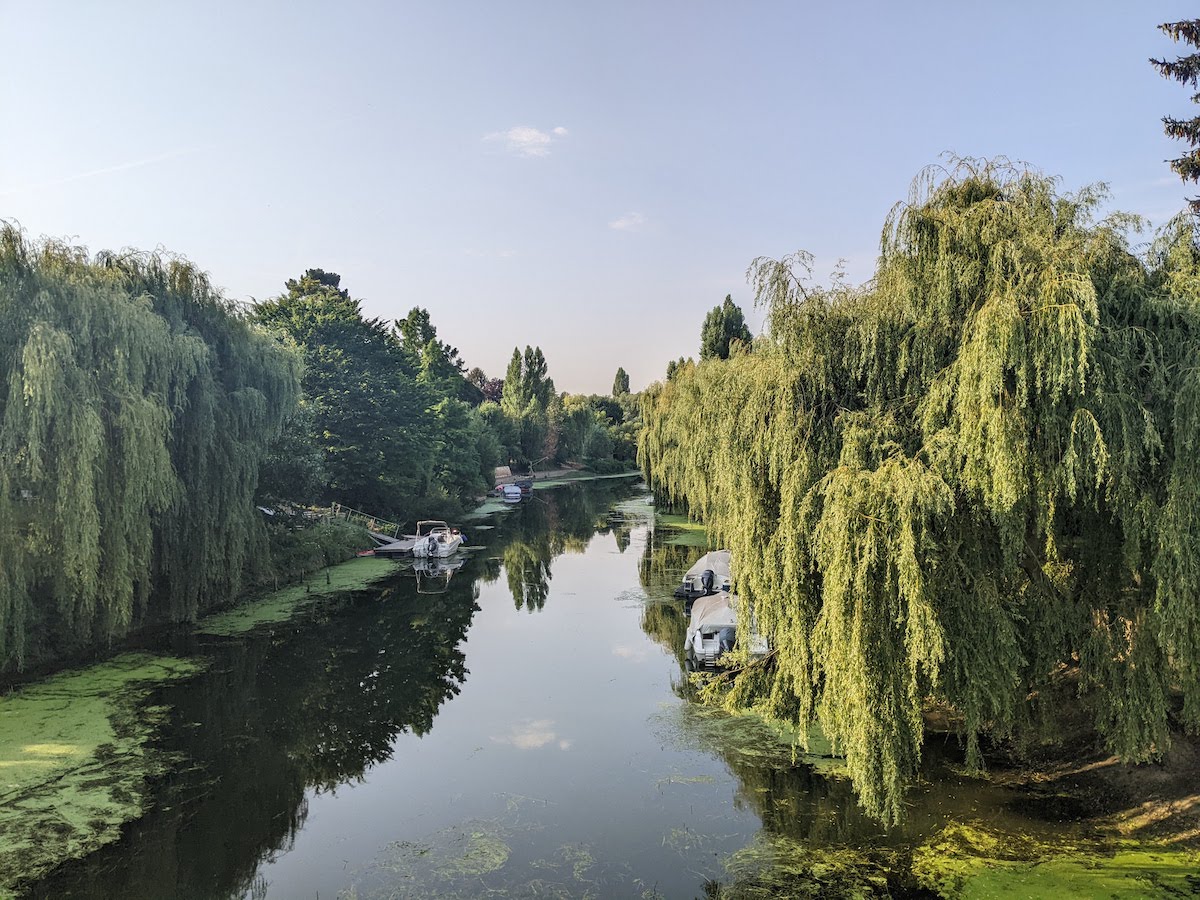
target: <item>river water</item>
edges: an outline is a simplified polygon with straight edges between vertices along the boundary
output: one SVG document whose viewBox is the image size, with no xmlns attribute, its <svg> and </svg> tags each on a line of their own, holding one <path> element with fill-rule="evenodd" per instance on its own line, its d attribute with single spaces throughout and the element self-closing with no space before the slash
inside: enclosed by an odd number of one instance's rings
<svg viewBox="0 0 1200 900">
<path fill-rule="evenodd" d="M 914 789 L 909 823 L 888 835 L 860 814 L 846 781 L 798 759 L 753 720 L 720 716 L 691 702 L 682 663 L 683 613 L 670 592 L 699 550 L 687 545 L 689 534 L 657 525 L 645 487 L 616 480 L 544 491 L 467 534 L 476 549 L 451 577 L 417 577 L 407 568 L 373 588 L 321 602 L 292 620 L 237 636 L 181 637 L 172 650 L 206 660 L 203 674 L 159 690 L 153 702 L 170 707 L 159 748 L 172 755 L 172 774 L 154 788 L 151 810 L 112 845 L 55 871 L 32 889 L 31 896 L 127 898 L 666 897 L 771 896 L 779 872 L 796 880 L 798 895 L 839 896 L 854 889 L 924 897 L 907 869 L 912 848 L 951 820 L 1016 821 L 1023 833 L 1070 829 L 1061 810 L 1041 808 L 1026 795 L 956 775 L 957 747 L 932 745 L 926 780 Z"/>
</svg>

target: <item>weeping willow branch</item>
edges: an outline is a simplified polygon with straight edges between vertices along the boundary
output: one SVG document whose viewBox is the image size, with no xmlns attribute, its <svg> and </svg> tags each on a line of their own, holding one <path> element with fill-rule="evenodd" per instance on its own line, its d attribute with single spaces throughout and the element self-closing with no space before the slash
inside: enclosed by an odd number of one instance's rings
<svg viewBox="0 0 1200 900">
<path fill-rule="evenodd" d="M 237 591 L 244 569 L 264 547 L 262 529 L 252 502 L 260 459 L 297 402 L 299 372 L 298 359 L 248 324 L 192 264 L 163 254 L 102 254 L 91 260 L 83 249 L 53 242 L 32 243 L 6 224 L 0 237 L 0 670 L 114 641 L 140 622 L 184 620 Z"/>
<path fill-rule="evenodd" d="M 979 738 L 1009 735 L 1031 721 L 1028 697 L 1039 696 L 1046 711 L 1053 672 L 1075 659 L 1096 726 L 1114 751 L 1133 761 L 1159 754 L 1168 744 L 1167 712 L 1172 690 L 1181 689 L 1188 726 L 1200 727 L 1200 380 L 1192 367 L 1200 351 L 1200 267 L 1189 221 L 1180 218 L 1161 234 L 1144 260 L 1131 253 L 1117 218 L 1095 222 L 1102 189 L 1063 194 L 1055 181 L 1021 165 L 972 160 L 924 172 L 885 224 L 879 267 L 866 287 L 811 285 L 809 257 L 754 261 L 749 274 L 771 326 L 750 352 L 689 367 L 644 392 L 639 460 L 654 487 L 704 520 L 715 540 L 733 549 L 743 607 L 776 649 L 771 667 L 734 675 L 730 696 L 800 728 L 818 723 L 842 751 L 864 807 L 888 823 L 903 817 L 903 794 L 920 761 L 925 703 L 949 703 L 960 712 L 971 764 L 980 765 Z"/>
</svg>

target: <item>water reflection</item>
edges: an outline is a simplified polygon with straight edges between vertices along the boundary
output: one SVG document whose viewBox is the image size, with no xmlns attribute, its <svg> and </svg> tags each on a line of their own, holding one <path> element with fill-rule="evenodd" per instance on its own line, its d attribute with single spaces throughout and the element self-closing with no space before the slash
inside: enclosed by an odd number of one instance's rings
<svg viewBox="0 0 1200 900">
<path fill-rule="evenodd" d="M 235 639 L 205 638 L 179 649 L 209 658 L 207 674 L 163 692 L 173 709 L 164 747 L 179 759 L 178 773 L 155 791 L 153 812 L 129 828 L 121 842 L 61 870 L 32 890 L 31 896 L 224 898 L 267 895 L 294 896 L 318 877 L 321 896 L 477 896 L 486 891 L 514 896 L 836 896 L 907 891 L 905 853 L 947 821 L 985 814 L 1000 827 L 1008 795 L 954 774 L 930 748 L 925 782 L 912 792 L 909 824 L 887 835 L 862 815 L 846 780 L 828 777 L 755 719 L 728 715 L 688 702 L 692 685 L 684 673 L 686 618 L 672 591 L 701 550 L 675 545 L 654 529 L 648 496 L 625 483 L 604 483 L 540 492 L 470 535 L 478 550 L 442 571 L 409 569 L 380 589 L 342 597 L 291 623 Z"/>
<path fill-rule="evenodd" d="M 465 582 L 441 596 L 414 598 L 410 579 L 382 595 L 352 596 L 307 620 L 247 639 L 197 645 L 196 651 L 212 654 L 210 673 L 170 692 L 173 707 L 170 748 L 186 766 L 156 793 L 156 810 L 131 826 L 122 841 L 61 869 L 30 892 L 35 897 L 156 897 L 207 898 L 254 894 L 260 860 L 287 848 L 306 820 L 308 790 L 320 793 L 362 779 L 368 768 L 389 757 L 400 733 L 428 733 L 442 704 L 459 691 L 468 673 L 460 643 L 475 612 L 473 586 Z"/>
</svg>

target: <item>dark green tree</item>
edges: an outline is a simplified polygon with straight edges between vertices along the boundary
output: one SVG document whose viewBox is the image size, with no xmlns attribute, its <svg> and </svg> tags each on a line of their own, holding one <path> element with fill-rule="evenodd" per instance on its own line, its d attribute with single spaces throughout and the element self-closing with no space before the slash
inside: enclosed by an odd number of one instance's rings
<svg viewBox="0 0 1200 900">
<path fill-rule="evenodd" d="M 614 397 L 630 394 L 630 386 L 629 377 L 623 367 L 619 367 L 615 375 L 613 384 L 612 393 Z"/>
<path fill-rule="evenodd" d="M 429 410 L 437 395 L 419 379 L 419 361 L 407 353 L 396 333 L 380 320 L 363 318 L 359 302 L 340 286 L 340 276 L 311 268 L 300 278 L 286 281 L 287 293 L 255 307 L 256 320 L 290 338 L 304 350 L 304 392 L 311 410 L 328 480 L 322 500 L 339 502 L 380 515 L 404 516 L 430 487 L 433 440 L 436 432 L 436 418 Z"/>
<path fill-rule="evenodd" d="M 464 364 L 460 358 L 458 349 L 438 339 L 436 329 L 432 324 L 429 313 L 425 308 L 414 307 L 405 318 L 396 320 L 394 324 L 395 331 L 399 335 L 402 348 L 416 369 L 418 380 L 430 387 L 436 395 L 461 399 L 476 406 L 483 401 L 484 397 L 481 387 L 464 374 Z M 482 371 L 473 369 L 481 375 Z"/>
<path fill-rule="evenodd" d="M 1180 119 L 1168 116 L 1163 118 L 1165 133 L 1172 138 L 1184 141 L 1192 148 L 1180 157 L 1169 161 L 1171 168 L 1185 181 L 1195 182 L 1200 181 L 1200 117 Z M 1164 59 L 1149 59 L 1162 75 L 1194 90 L 1200 82 L 1200 54 L 1195 52 L 1172 61 Z M 1200 20 L 1187 20 L 1163 24 L 1158 27 L 1176 42 L 1182 41 L 1194 48 L 1200 48 Z M 1188 201 L 1193 211 L 1200 214 L 1200 198 Z M 1192 102 L 1200 102 L 1200 94 L 1193 94 Z"/>
<path fill-rule="evenodd" d="M 753 337 L 745 323 L 742 309 L 732 301 L 731 295 L 727 295 L 722 304 L 712 309 L 706 316 L 702 327 L 700 353 L 700 359 L 720 358 L 725 360 L 729 357 L 733 342 L 739 342 L 749 345 Z"/>
</svg>

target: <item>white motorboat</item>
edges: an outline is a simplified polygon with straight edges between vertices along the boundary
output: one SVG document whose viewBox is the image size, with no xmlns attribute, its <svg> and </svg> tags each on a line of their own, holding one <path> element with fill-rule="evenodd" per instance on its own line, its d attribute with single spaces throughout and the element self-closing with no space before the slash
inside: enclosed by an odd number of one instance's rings
<svg viewBox="0 0 1200 900">
<path fill-rule="evenodd" d="M 703 555 L 683 576 L 682 583 L 673 593 L 676 598 L 690 601 L 722 590 L 727 591 L 731 589 L 731 554 L 729 550 L 712 550 Z"/>
<path fill-rule="evenodd" d="M 718 658 L 724 653 L 734 649 L 737 640 L 738 612 L 738 597 L 725 590 L 696 598 L 692 606 L 685 647 L 688 659 L 695 667 L 714 666 Z M 765 656 L 769 649 L 766 641 L 758 632 L 753 623 L 748 648 L 752 657 Z"/>
<path fill-rule="evenodd" d="M 438 520 L 424 520 L 417 523 L 417 531 L 412 548 L 412 555 L 419 558 L 445 558 L 456 552 L 464 541 L 463 535 L 456 529 L 451 529 L 446 522 Z"/>
</svg>

